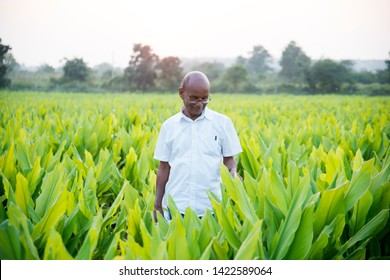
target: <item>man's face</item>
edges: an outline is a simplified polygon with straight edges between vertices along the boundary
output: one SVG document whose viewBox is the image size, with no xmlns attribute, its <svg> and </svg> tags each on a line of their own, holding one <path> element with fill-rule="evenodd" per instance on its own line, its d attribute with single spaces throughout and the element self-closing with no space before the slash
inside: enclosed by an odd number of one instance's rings
<svg viewBox="0 0 390 280">
<path fill-rule="evenodd" d="M 185 113 L 191 118 L 196 118 L 200 115 L 207 105 L 207 103 L 209 96 L 209 85 L 204 80 L 199 79 L 191 81 L 187 84 L 185 88 L 180 88 L 179 92 L 184 104 L 185 108 Z"/>
</svg>

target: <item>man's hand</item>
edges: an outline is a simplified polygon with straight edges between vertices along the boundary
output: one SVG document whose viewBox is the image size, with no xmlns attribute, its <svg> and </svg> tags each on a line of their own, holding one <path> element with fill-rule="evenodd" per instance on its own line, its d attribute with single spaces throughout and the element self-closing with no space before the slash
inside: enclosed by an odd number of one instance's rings
<svg viewBox="0 0 390 280">
<path fill-rule="evenodd" d="M 233 178 L 236 176 L 239 177 L 240 180 L 243 181 L 243 179 L 237 172 L 235 168 L 233 168 L 229 170 L 230 173 Z"/>
<path fill-rule="evenodd" d="M 228 156 L 230 157 L 224 157 L 223 160 L 224 165 L 227 167 L 232 177 L 238 176 L 242 182 L 243 178 L 237 173 L 236 169 L 237 165 L 233 156 Z"/>
<path fill-rule="evenodd" d="M 156 205 L 153 211 L 153 217 L 156 224 L 158 220 L 157 219 L 157 214 L 158 216 L 157 212 L 160 212 L 163 217 L 164 215 L 162 208 L 163 207 L 156 207 Z"/>
</svg>

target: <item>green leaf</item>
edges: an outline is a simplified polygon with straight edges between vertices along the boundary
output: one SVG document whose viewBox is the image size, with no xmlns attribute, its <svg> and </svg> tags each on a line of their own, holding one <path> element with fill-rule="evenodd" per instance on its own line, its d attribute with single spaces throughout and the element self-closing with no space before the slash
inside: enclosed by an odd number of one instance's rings
<svg viewBox="0 0 390 280">
<path fill-rule="evenodd" d="M 205 215 L 202 217 L 201 222 L 200 232 L 199 233 L 197 242 L 201 252 L 204 252 L 209 246 L 211 251 L 212 243 L 211 241 L 214 235 L 212 231 L 210 229 L 210 225 L 213 221 L 212 220 L 216 219 L 211 215 L 210 211 L 206 211 Z"/>
<path fill-rule="evenodd" d="M 221 173 L 222 181 L 226 188 L 227 193 L 233 200 L 238 208 L 240 215 L 242 219 L 248 219 L 253 224 L 259 220 L 250 201 L 243 185 L 240 179 L 236 175 L 235 179 L 232 178 L 230 173 L 225 165 L 221 165 L 220 169 Z"/>
<path fill-rule="evenodd" d="M 351 181 L 347 190 L 346 191 L 344 200 L 346 211 L 349 211 L 363 195 L 369 187 L 371 178 L 371 175 L 373 168 L 374 159 L 363 163 L 360 168 L 353 173 Z"/>
<path fill-rule="evenodd" d="M 323 228 L 323 229 L 316 240 L 313 243 L 310 249 L 308 256 L 309 259 L 322 259 L 323 257 L 323 252 L 325 248 L 328 244 L 330 235 L 333 232 L 334 228 L 334 224 L 332 223 Z"/>
<path fill-rule="evenodd" d="M 8 207 L 8 211 L 7 211 L 9 219 L 10 224 L 17 226 L 20 231 L 20 242 L 22 246 L 22 250 L 24 253 L 22 258 L 25 259 L 37 260 L 40 259 L 38 252 L 30 233 L 30 228 L 31 224 L 27 217 L 19 206 L 12 203 Z"/>
<path fill-rule="evenodd" d="M 45 240 L 52 229 L 55 229 L 60 219 L 62 219 L 66 211 L 67 193 L 63 192 L 47 211 L 45 212 L 44 216 L 41 221 L 37 224 L 35 226 L 32 233 L 32 238 L 37 239 L 43 235 L 43 240 Z"/>
<path fill-rule="evenodd" d="M 99 234 L 101 229 L 102 223 L 102 214 L 100 210 L 97 215 L 93 217 L 91 226 L 86 237 L 85 238 L 81 247 L 75 259 L 80 260 L 89 260 L 93 259 L 93 254 L 98 242 Z"/>
<path fill-rule="evenodd" d="M 31 170 L 32 166 L 30 160 L 28 150 L 25 144 L 21 141 L 17 141 L 16 152 L 16 159 L 18 163 L 19 167 L 22 172 L 26 172 L 30 170 Z"/>
<path fill-rule="evenodd" d="M 120 234 L 119 233 L 115 233 L 115 234 L 104 257 L 104 260 L 113 260 L 118 253 L 117 250 L 120 238 Z"/>
<path fill-rule="evenodd" d="M 79 194 L 79 206 L 80 210 L 86 217 L 90 219 L 97 214 L 98 208 L 98 201 L 96 192 L 97 190 L 96 179 L 94 175 L 94 171 L 92 166 L 88 171 L 88 173 L 83 186 Z"/>
<path fill-rule="evenodd" d="M 5 177 L 13 186 L 15 183 L 15 177 L 17 173 L 16 164 L 15 150 L 15 146 L 14 141 L 11 141 L 8 149 L 5 155 L 5 157 L 0 157 L 0 169 L 4 175 L 1 176 Z"/>
<path fill-rule="evenodd" d="M 256 157 L 249 144 L 244 141 L 244 144 L 243 142 L 242 147 L 243 151 L 241 157 L 244 159 L 243 164 L 245 168 L 246 166 L 246 171 L 254 178 L 256 178 L 258 173 L 259 172 L 261 168 L 260 164 L 256 158 Z"/>
<path fill-rule="evenodd" d="M 286 189 L 280 177 L 276 172 L 274 168 L 271 168 L 269 175 L 269 181 L 267 187 L 267 195 L 272 202 L 273 204 L 277 205 L 280 210 L 286 215 L 288 210 L 288 206 L 290 199 Z"/>
<path fill-rule="evenodd" d="M 253 227 L 251 232 L 248 236 L 244 241 L 234 257 L 235 260 L 250 260 L 264 257 L 264 252 L 261 252 L 257 254 L 256 253 L 259 247 L 258 243 L 260 243 L 262 239 L 261 230 L 262 221 L 261 220 L 256 222 Z"/>
<path fill-rule="evenodd" d="M 41 188 L 41 194 L 37 197 L 35 211 L 41 218 L 47 213 L 49 208 L 53 206 L 53 205 L 61 194 L 65 186 L 64 175 L 65 171 L 63 165 L 59 163 L 52 172 L 46 174 L 43 181 Z"/>
<path fill-rule="evenodd" d="M 36 157 L 31 171 L 27 176 L 27 178 L 29 185 L 29 190 L 31 195 L 34 194 L 35 191 L 41 177 L 42 169 L 40 165 L 40 157 Z"/>
<path fill-rule="evenodd" d="M 338 214 L 345 214 L 344 197 L 345 190 L 348 185 L 344 185 L 334 189 L 322 191 L 319 203 L 314 215 L 314 237 L 316 238 L 325 226 L 330 224 Z"/>
<path fill-rule="evenodd" d="M 10 224 L 8 219 L 0 224 L 0 259 L 5 260 L 18 260 L 22 259 L 22 250 L 20 240 L 20 233 L 15 226 Z"/>
<path fill-rule="evenodd" d="M 29 192 L 28 183 L 27 179 L 20 173 L 19 172 L 16 176 L 16 181 L 15 198 L 17 203 L 22 210 L 25 215 L 28 216 L 28 206 L 34 207 L 33 206 L 33 202 L 31 196 Z"/>
<path fill-rule="evenodd" d="M 216 237 L 214 237 L 212 241 L 212 245 L 213 251 L 215 255 L 218 260 L 225 260 L 229 259 L 227 249 L 222 246 L 218 241 Z"/>
<path fill-rule="evenodd" d="M 312 245 L 313 239 L 313 223 L 314 209 L 314 205 L 310 205 L 304 209 L 300 223 L 298 228 L 295 234 L 293 242 L 291 244 L 285 257 L 285 259 L 296 260 L 301 260 L 305 259 L 309 252 Z"/>
<path fill-rule="evenodd" d="M 119 208 L 125 194 L 125 192 L 126 188 L 130 188 L 128 184 L 124 184 L 120 192 L 117 196 L 109 209 L 104 217 L 103 222 L 103 227 L 105 227 L 108 220 L 113 217 L 118 208 Z"/>
<path fill-rule="evenodd" d="M 274 250 L 270 251 L 271 254 L 270 259 L 283 259 L 293 241 L 296 232 L 298 228 L 301 221 L 302 207 L 304 207 L 304 202 L 307 196 L 309 188 L 309 174 L 307 173 L 299 185 L 297 191 L 294 195 L 288 210 L 287 214 L 286 219 L 282 222 L 280 230 L 278 233 L 278 237 L 276 245 Z"/>
<path fill-rule="evenodd" d="M 139 180 L 144 181 L 147 177 L 149 173 L 149 160 L 147 150 L 147 148 L 143 148 L 145 149 L 142 149 L 138 163 L 137 162 L 138 176 Z"/>
<path fill-rule="evenodd" d="M 365 240 L 372 237 L 373 236 L 379 231 L 383 229 L 387 222 L 389 217 L 389 209 L 384 209 L 386 210 L 383 210 L 371 220 L 367 223 L 352 237 L 346 242 L 345 242 L 340 250 L 337 255 L 342 255 L 347 250 L 353 246 L 357 243 Z"/>
<path fill-rule="evenodd" d="M 235 229 L 233 227 L 233 223 L 229 219 L 226 214 L 227 210 L 222 208 L 222 205 L 218 203 L 214 200 L 212 200 L 212 203 L 213 207 L 216 211 L 216 215 L 221 226 L 224 234 L 230 245 L 237 251 L 241 245 L 240 239 L 236 233 Z M 231 206 L 226 206 L 229 207 Z"/>
<path fill-rule="evenodd" d="M 48 239 L 45 247 L 44 254 L 44 259 L 47 260 L 73 260 L 73 258 L 69 253 L 63 243 L 61 236 L 57 231 L 53 230 L 49 233 Z"/>
<path fill-rule="evenodd" d="M 371 193 L 367 190 L 364 195 L 360 198 L 354 206 L 353 209 L 351 218 L 349 221 L 349 236 L 353 236 L 358 230 L 364 226 L 368 212 L 371 206 L 373 201 L 373 197 Z"/>
<path fill-rule="evenodd" d="M 187 260 L 191 259 L 191 253 L 189 250 L 189 245 L 186 238 L 186 230 L 183 225 L 183 222 L 179 215 L 174 216 L 170 224 L 170 234 L 167 240 L 167 245 L 168 255 L 169 259 L 174 260 Z"/>
<path fill-rule="evenodd" d="M 205 249 L 200 251 L 202 252 L 202 254 L 199 258 L 199 260 L 209 260 L 210 258 L 211 253 L 213 244 L 213 242 L 209 242 L 209 243 Z"/>
</svg>

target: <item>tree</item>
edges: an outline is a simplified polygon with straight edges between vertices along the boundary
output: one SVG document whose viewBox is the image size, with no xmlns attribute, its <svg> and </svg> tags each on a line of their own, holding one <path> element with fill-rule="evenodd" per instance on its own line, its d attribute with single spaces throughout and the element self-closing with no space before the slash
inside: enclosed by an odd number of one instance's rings
<svg viewBox="0 0 390 280">
<path fill-rule="evenodd" d="M 390 84 L 390 51 L 389 54 L 389 59 L 385 60 L 386 68 L 386 69 L 378 71 L 377 75 L 379 83 L 385 83 Z"/>
<path fill-rule="evenodd" d="M 361 71 L 359 72 L 354 72 L 353 75 L 353 79 L 357 82 L 363 84 L 371 84 L 376 82 L 376 77 L 375 73 L 368 71 Z"/>
<path fill-rule="evenodd" d="M 258 77 L 258 78 L 262 78 L 266 72 L 269 72 L 272 68 L 268 65 L 271 63 L 272 59 L 271 55 L 268 52 L 263 46 L 259 45 L 253 47 L 253 49 L 250 53 L 249 52 L 250 56 L 247 60 L 247 68 L 249 73 L 254 75 Z"/>
<path fill-rule="evenodd" d="M 345 61 L 338 63 L 332 60 L 328 59 L 323 59 L 325 60 L 320 60 L 313 64 L 310 71 L 310 79 L 309 84 L 311 83 L 314 90 L 318 90 L 325 93 L 336 93 L 341 91 L 341 87 L 343 83 L 351 83 L 351 71 L 349 67 L 350 63 Z"/>
<path fill-rule="evenodd" d="M 244 90 L 245 88 L 248 84 L 248 73 L 246 69 L 241 65 L 234 65 L 228 68 L 227 68 L 225 72 L 223 77 L 223 81 L 225 85 L 227 90 L 230 92 L 238 92 Z"/>
<path fill-rule="evenodd" d="M 43 64 L 38 67 L 37 72 L 49 74 L 51 74 L 55 72 L 55 68 L 47 64 Z"/>
<path fill-rule="evenodd" d="M 309 68 L 311 63 L 311 60 L 295 42 L 291 41 L 287 47 L 283 51 L 280 63 L 280 65 L 282 68 L 279 73 L 280 77 L 288 83 L 302 83 L 305 79 L 305 74 Z"/>
<path fill-rule="evenodd" d="M 244 57 L 240 55 L 236 58 L 236 60 L 235 64 L 238 65 L 240 65 L 246 67 L 247 63 L 247 59 Z"/>
<path fill-rule="evenodd" d="M 10 73 L 10 69 L 5 61 L 6 55 L 9 50 L 11 50 L 11 47 L 6 45 L 3 45 L 1 42 L 1 37 L 0 39 L 0 88 L 8 86 L 10 84 L 10 80 L 6 77 L 6 75 L 9 71 Z"/>
<path fill-rule="evenodd" d="M 74 58 L 76 59 L 68 60 L 66 58 L 66 62 L 63 68 L 63 72 L 64 72 L 62 79 L 63 83 L 75 81 L 82 82 L 86 82 L 88 78 L 89 74 L 89 69 L 87 65 L 83 60 L 82 58 Z"/>
<path fill-rule="evenodd" d="M 173 90 L 178 88 L 180 84 L 182 76 L 181 60 L 177 57 L 170 56 L 164 58 L 158 63 L 157 67 L 160 71 L 158 77 L 159 81 L 163 90 Z"/>
<path fill-rule="evenodd" d="M 155 85 L 155 80 L 157 76 L 156 67 L 159 61 L 159 57 L 155 54 L 153 52 L 150 46 L 146 45 L 144 46 L 141 44 L 134 44 L 133 53 L 130 60 L 129 65 L 125 70 L 125 76 L 130 84 L 134 84 L 136 89 L 141 89 L 139 90 L 145 91 L 151 88 Z"/>
<path fill-rule="evenodd" d="M 198 65 L 192 70 L 195 70 L 200 71 L 206 74 L 210 81 L 215 81 L 219 78 L 220 78 L 223 73 L 225 67 L 223 63 L 220 63 L 215 61 L 213 62 L 205 62 Z M 212 82 L 213 84 L 215 83 L 213 82 Z"/>
</svg>

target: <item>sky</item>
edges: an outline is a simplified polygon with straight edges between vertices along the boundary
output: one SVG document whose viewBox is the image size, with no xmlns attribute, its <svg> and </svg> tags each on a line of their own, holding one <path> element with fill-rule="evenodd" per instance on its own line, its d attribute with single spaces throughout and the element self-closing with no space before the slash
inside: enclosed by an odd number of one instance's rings
<svg viewBox="0 0 390 280">
<path fill-rule="evenodd" d="M 176 56 L 183 58 L 233 58 L 240 55 L 247 57 L 255 45 L 262 45 L 274 58 L 278 59 L 289 42 L 294 40 L 308 56 L 314 59 L 328 58 L 336 60 L 347 59 L 388 59 L 390 50 L 390 0 L 224 0 L 137 0 L 0 0 L 0 36 L 3 44 L 11 46 L 13 55 L 18 62 L 27 66 L 36 66 L 46 63 L 56 67 L 64 65 L 64 59 L 82 58 L 91 66 L 105 62 L 121 67 L 128 65 L 134 43 L 150 45 L 155 53 L 161 57 Z"/>
</svg>

